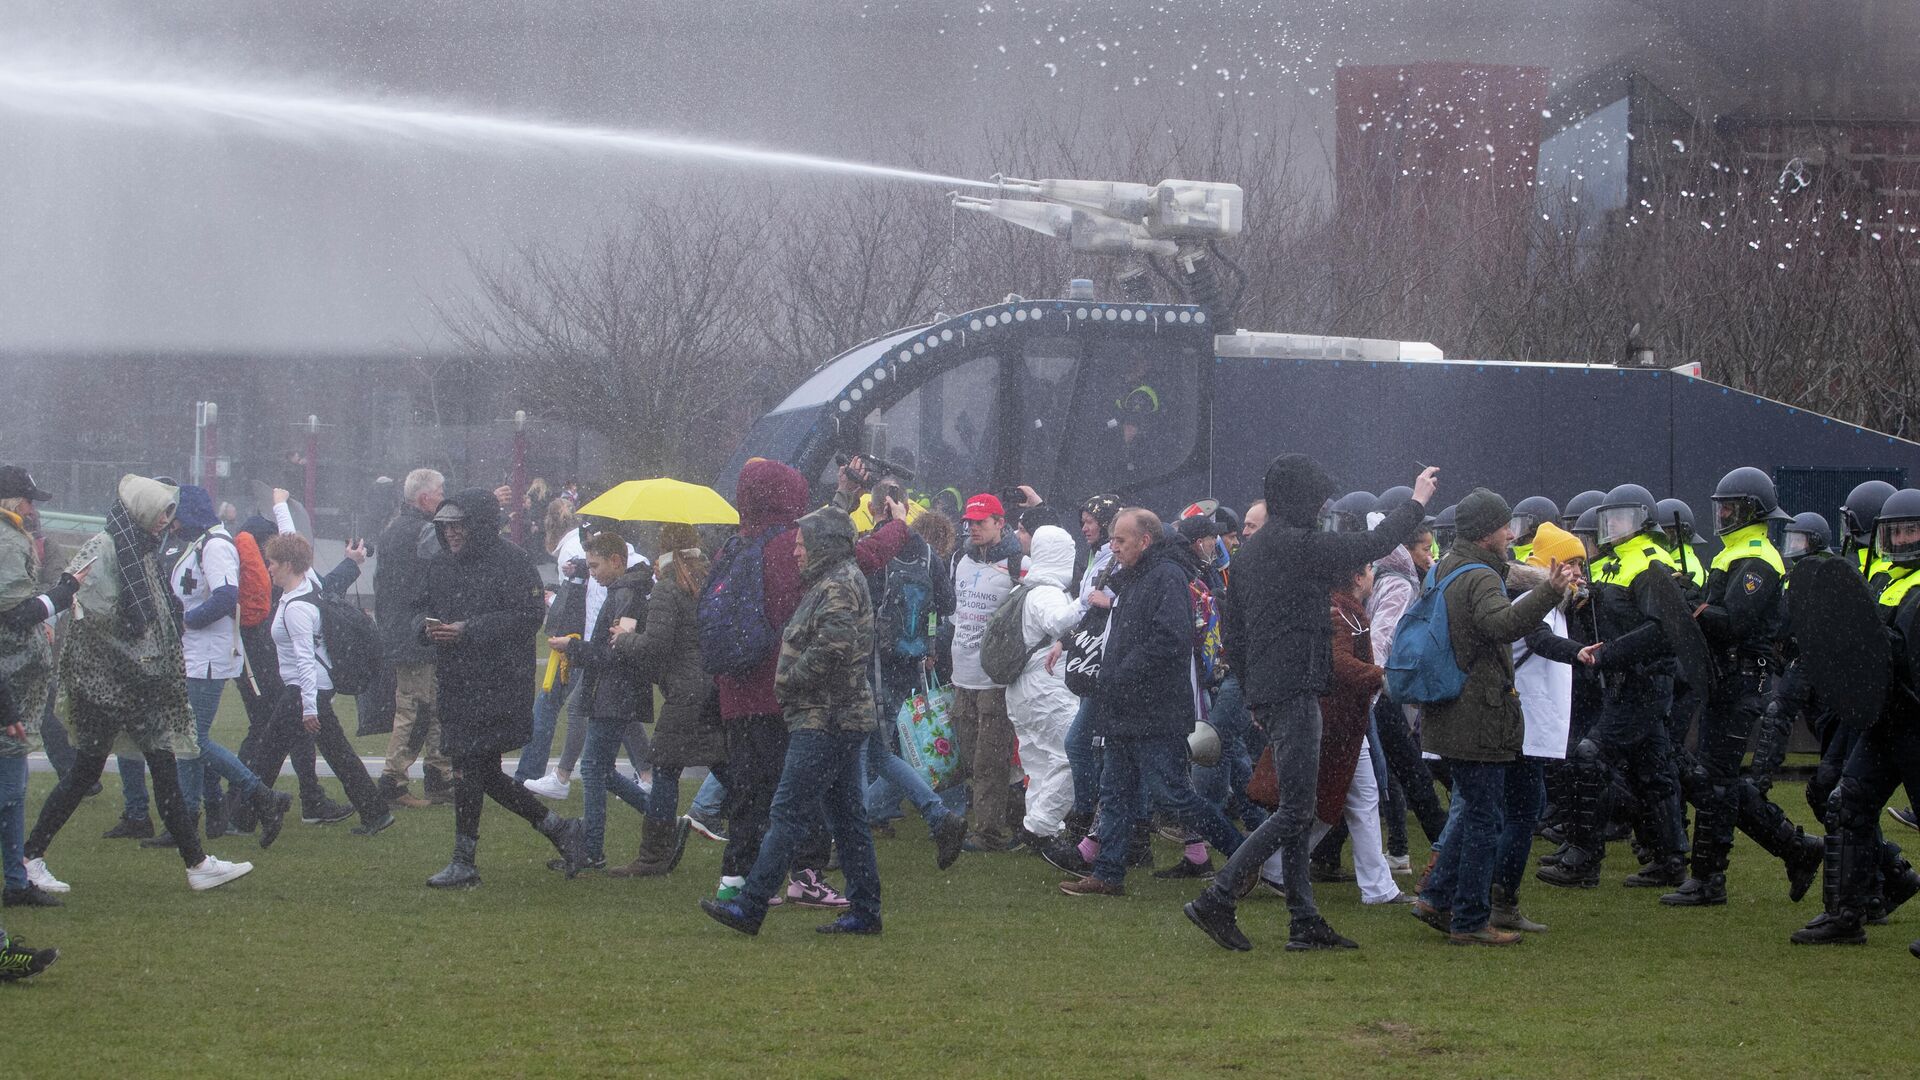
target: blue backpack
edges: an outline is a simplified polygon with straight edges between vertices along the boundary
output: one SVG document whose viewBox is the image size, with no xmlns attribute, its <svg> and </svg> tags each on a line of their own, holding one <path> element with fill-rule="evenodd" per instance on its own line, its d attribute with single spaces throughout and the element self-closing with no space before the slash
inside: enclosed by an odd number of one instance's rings
<svg viewBox="0 0 1920 1080">
<path fill-rule="evenodd" d="M 1476 562 L 1460 567 L 1435 583 L 1430 568 L 1425 591 L 1400 619 L 1385 666 L 1386 694 L 1392 703 L 1404 705 L 1435 705 L 1455 701 L 1463 692 L 1468 674 L 1460 667 L 1453 653 L 1445 591 L 1455 578 L 1473 569 L 1492 569 Z"/>
<path fill-rule="evenodd" d="M 771 625 L 765 611 L 764 552 L 769 539 L 787 530 L 770 530 L 754 540 L 746 540 L 738 535 L 729 538 L 717 556 L 700 598 L 697 616 L 699 639 L 704 670 L 710 675 L 746 678 L 777 649 L 778 630 Z"/>
<path fill-rule="evenodd" d="M 923 548 L 919 556 L 896 556 L 885 569 L 881 603 L 876 615 L 878 625 L 877 640 L 897 660 L 918 660 L 928 655 L 930 640 L 928 632 L 933 605 L 933 554 L 930 548 Z"/>
</svg>

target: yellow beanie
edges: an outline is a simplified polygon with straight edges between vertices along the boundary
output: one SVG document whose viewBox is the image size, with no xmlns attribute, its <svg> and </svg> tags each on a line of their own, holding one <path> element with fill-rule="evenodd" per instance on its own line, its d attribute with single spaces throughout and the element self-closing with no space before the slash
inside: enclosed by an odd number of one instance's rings
<svg viewBox="0 0 1920 1080">
<path fill-rule="evenodd" d="M 1552 522 L 1546 522 L 1539 525 L 1535 534 L 1532 551 L 1527 560 L 1528 564 L 1543 568 L 1549 567 L 1553 561 L 1565 562 L 1586 558 L 1587 552 L 1582 541 Z"/>
</svg>

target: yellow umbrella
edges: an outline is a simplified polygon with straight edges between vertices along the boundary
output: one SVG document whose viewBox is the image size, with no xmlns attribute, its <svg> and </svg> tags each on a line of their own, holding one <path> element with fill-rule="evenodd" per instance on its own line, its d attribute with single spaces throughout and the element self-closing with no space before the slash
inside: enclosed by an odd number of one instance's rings
<svg viewBox="0 0 1920 1080">
<path fill-rule="evenodd" d="M 739 524 L 739 513 L 721 496 L 710 488 L 663 477 L 622 482 L 577 510 L 580 515 L 604 517 L 624 521 L 699 524 Z"/>
</svg>

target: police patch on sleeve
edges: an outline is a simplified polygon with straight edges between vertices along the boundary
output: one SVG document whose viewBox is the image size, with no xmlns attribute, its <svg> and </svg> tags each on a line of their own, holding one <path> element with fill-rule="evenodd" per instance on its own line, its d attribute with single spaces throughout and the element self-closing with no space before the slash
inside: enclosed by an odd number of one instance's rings
<svg viewBox="0 0 1920 1080">
<path fill-rule="evenodd" d="M 1761 576 L 1755 571 L 1748 571 L 1743 575 L 1742 584 L 1745 593 L 1751 595 L 1757 592 L 1763 585 Z"/>
</svg>

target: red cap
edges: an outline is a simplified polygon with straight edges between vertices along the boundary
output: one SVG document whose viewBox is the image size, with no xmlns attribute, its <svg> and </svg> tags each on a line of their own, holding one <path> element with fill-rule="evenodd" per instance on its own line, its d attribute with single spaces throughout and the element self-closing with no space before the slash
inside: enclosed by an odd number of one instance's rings
<svg viewBox="0 0 1920 1080">
<path fill-rule="evenodd" d="M 970 498 L 966 504 L 962 521 L 979 521 L 995 516 L 1004 517 L 1004 509 L 1000 500 L 995 495 L 983 493 Z"/>
</svg>

